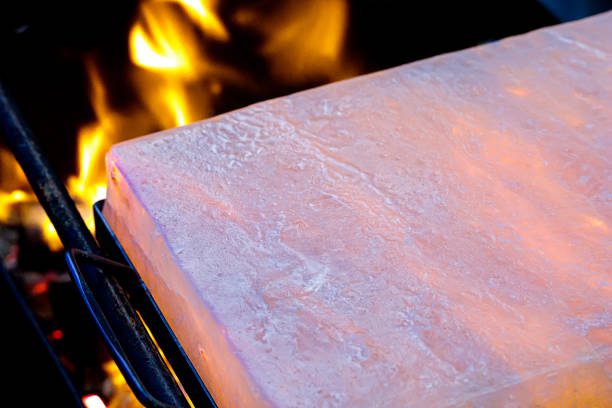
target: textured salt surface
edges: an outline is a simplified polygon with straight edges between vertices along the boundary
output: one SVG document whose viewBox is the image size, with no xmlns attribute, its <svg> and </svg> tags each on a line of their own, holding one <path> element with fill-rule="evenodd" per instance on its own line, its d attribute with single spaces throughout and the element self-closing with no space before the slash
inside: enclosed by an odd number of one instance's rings
<svg viewBox="0 0 612 408">
<path fill-rule="evenodd" d="M 247 406 L 309 407 L 324 406 L 405 407 L 473 404 L 477 406 L 572 405 L 604 406 L 612 400 L 612 238 L 612 13 L 269 101 L 196 124 L 117 145 L 108 156 L 109 190 L 105 213 L 218 402 L 224 407 Z"/>
</svg>

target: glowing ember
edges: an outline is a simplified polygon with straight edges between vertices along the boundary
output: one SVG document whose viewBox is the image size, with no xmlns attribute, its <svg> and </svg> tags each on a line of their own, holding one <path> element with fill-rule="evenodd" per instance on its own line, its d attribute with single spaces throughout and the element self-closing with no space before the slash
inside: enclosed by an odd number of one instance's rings
<svg viewBox="0 0 612 408">
<path fill-rule="evenodd" d="M 90 394 L 83 397 L 82 398 L 83 405 L 87 408 L 105 408 L 107 407 L 103 400 L 102 400 L 100 396 L 94 394 Z"/>
<path fill-rule="evenodd" d="M 64 338 L 64 334 L 61 330 L 57 329 L 55 330 L 54 330 L 49 334 L 49 338 L 52 340 L 57 341 L 61 340 Z"/>
</svg>

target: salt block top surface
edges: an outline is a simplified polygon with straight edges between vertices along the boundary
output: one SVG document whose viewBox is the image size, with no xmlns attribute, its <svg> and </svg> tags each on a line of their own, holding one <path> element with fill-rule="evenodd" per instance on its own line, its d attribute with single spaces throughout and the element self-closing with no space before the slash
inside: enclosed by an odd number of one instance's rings
<svg viewBox="0 0 612 408">
<path fill-rule="evenodd" d="M 612 12 L 587 19 L 264 102 L 201 122 L 116 145 L 108 155 L 109 191 L 105 213 L 220 406 L 334 407 L 393 407 L 477 404 L 483 405 L 569 403 L 603 406 L 612 400 L 612 165 Z"/>
</svg>

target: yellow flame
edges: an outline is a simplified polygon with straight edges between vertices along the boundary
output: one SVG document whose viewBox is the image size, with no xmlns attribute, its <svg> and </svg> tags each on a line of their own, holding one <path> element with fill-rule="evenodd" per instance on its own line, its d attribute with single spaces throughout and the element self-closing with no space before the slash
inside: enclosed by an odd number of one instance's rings
<svg viewBox="0 0 612 408">
<path fill-rule="evenodd" d="M 159 106 L 151 106 L 152 110 L 157 111 L 156 116 L 161 123 L 162 127 L 167 128 L 185 125 L 199 119 L 196 115 L 193 115 L 190 109 L 193 103 L 189 104 L 191 99 L 186 89 L 181 84 L 171 81 L 162 88 L 160 93 L 163 99 L 156 104 Z"/>
<path fill-rule="evenodd" d="M 11 224 L 11 216 L 14 210 L 13 209 L 14 205 L 25 201 L 25 197 L 21 197 L 21 190 L 17 191 L 5 192 L 0 192 L 0 223 L 7 224 Z"/>
<path fill-rule="evenodd" d="M 78 139 L 78 161 L 79 171 L 77 175 L 71 176 L 68 180 L 68 188 L 72 195 L 79 197 L 85 194 L 87 190 L 91 187 L 92 181 L 92 167 L 95 163 L 95 159 L 102 154 L 101 148 L 104 138 L 104 133 L 102 128 L 97 125 L 91 125 L 82 128 L 79 132 Z"/>
<path fill-rule="evenodd" d="M 95 65 L 88 59 L 85 66 L 89 77 L 91 103 L 97 120 L 79 129 L 77 140 L 78 172 L 67 179 L 67 188 L 90 229 L 94 228 L 92 204 L 106 195 L 106 184 L 104 168 L 104 155 L 112 143 L 122 140 L 127 135 L 137 135 L 146 130 L 154 130 L 153 122 L 164 128 L 184 125 L 202 117 L 210 112 L 206 101 L 212 92 L 204 97 L 191 89 L 191 84 L 202 79 L 207 66 L 195 26 L 206 36 L 222 41 L 229 40 L 229 34 L 214 11 L 216 4 L 212 1 L 184 0 L 149 0 L 142 3 L 138 20 L 131 29 L 129 41 L 132 63 L 150 72 L 154 76 L 143 77 L 141 96 L 148 110 L 149 118 L 126 117 L 116 112 L 110 104 L 105 84 Z M 42 237 L 53 251 L 61 249 L 61 244 L 53 226 L 43 212 L 38 210 L 36 198 L 30 191 L 20 168 L 8 152 L 0 151 L 0 223 L 22 223 L 21 210 L 26 204 L 33 209 L 27 209 L 27 219 L 40 229 Z"/>
<path fill-rule="evenodd" d="M 7 150 L 0 148 L 0 191 L 4 191 L 12 189 L 27 188 L 28 184 L 25 176 L 21 168 L 11 153 Z"/>
<path fill-rule="evenodd" d="M 172 114 L 174 118 L 174 124 L 177 126 L 182 126 L 188 124 L 190 121 L 187 115 L 186 106 L 184 106 L 183 99 L 177 95 L 175 87 L 166 92 L 166 97 L 168 101 L 169 109 Z"/>
<path fill-rule="evenodd" d="M 28 198 L 28 194 L 21 190 L 13 190 L 9 195 L 8 199 L 13 202 L 15 203 L 22 202 L 26 201 Z"/>
<path fill-rule="evenodd" d="M 93 62 L 89 60 L 85 64 L 89 79 L 91 104 L 97 119 L 94 123 L 87 124 L 80 129 L 77 136 L 78 171 L 76 175 L 69 176 L 67 182 L 68 191 L 75 201 L 88 227 L 93 231 L 94 227 L 93 213 L 91 207 L 97 201 L 104 198 L 106 193 L 106 185 L 104 167 L 104 155 L 110 145 L 119 138 L 118 134 L 123 127 L 108 102 L 107 92 L 99 72 Z"/>
<path fill-rule="evenodd" d="M 88 62 L 86 66 L 90 81 L 91 102 L 98 120 L 81 128 L 77 136 L 78 168 L 77 174 L 69 176 L 67 182 L 67 189 L 77 205 L 89 228 L 93 230 L 94 226 L 92 207 L 93 203 L 103 198 L 106 193 L 104 166 L 104 154 L 115 138 L 115 134 L 119 132 L 120 125 L 107 100 L 106 89 L 98 72 L 92 63 Z M 1 165 L 1 180 L 10 180 L 24 187 L 7 191 L 4 181 L 0 184 L 0 222 L 6 224 L 29 224 L 25 227 L 38 228 L 44 241 L 52 251 L 62 250 L 62 245 L 52 224 L 43 211 L 39 208 L 37 199 L 31 191 L 19 166 L 12 156 L 7 152 L 0 149 Z"/>
<path fill-rule="evenodd" d="M 90 100 L 96 119 L 95 124 L 86 125 L 87 128 L 98 127 L 102 129 L 98 131 L 103 133 L 101 137 L 104 142 L 108 145 L 111 141 L 120 138 L 118 134 L 122 128 L 116 114 L 110 105 L 107 93 L 106 86 L 96 65 L 91 59 L 85 59 L 85 67 L 89 82 L 89 88 Z M 80 144 L 79 149 L 90 149 L 82 145 L 89 143 L 85 141 L 81 141 L 83 138 L 88 140 L 97 139 L 90 134 L 97 132 L 93 129 L 86 131 L 80 129 L 78 139 Z M 94 140 L 93 143 L 101 143 Z M 79 150 L 82 154 L 83 150 Z"/>
<path fill-rule="evenodd" d="M 175 27 L 171 24 L 164 24 L 166 20 L 153 18 L 150 13 L 144 12 L 143 17 L 144 23 L 138 22 L 133 28 L 130 33 L 130 55 L 133 63 L 144 68 L 162 71 L 166 70 L 183 72 L 190 75 L 193 69 L 187 56 L 187 52 L 183 46 L 171 46 L 169 38 L 180 39 L 180 34 L 176 33 Z M 144 27 L 147 22 L 151 33 L 148 34 Z M 165 30 L 165 26 L 170 28 Z"/>
<path fill-rule="evenodd" d="M 44 240 L 48 246 L 51 251 L 58 251 L 63 248 L 62 244 L 53 225 L 49 219 L 45 216 L 42 227 L 42 235 Z"/>
<path fill-rule="evenodd" d="M 224 25 L 214 11 L 216 7 L 216 2 L 212 1 L 186 0 L 177 0 L 176 2 L 180 4 L 189 15 L 194 23 L 198 25 L 203 32 L 220 41 L 229 41 L 229 34 Z"/>
<path fill-rule="evenodd" d="M 100 124 L 93 124 L 84 127 L 79 131 L 78 140 L 78 162 L 79 170 L 77 175 L 73 175 L 68 178 L 67 185 L 70 195 L 74 198 L 81 213 L 86 223 L 92 231 L 94 228 L 94 221 L 91 206 L 97 201 L 104 198 L 106 191 L 104 173 L 99 169 L 103 168 L 102 161 L 108 142 L 102 127 Z"/>
<path fill-rule="evenodd" d="M 278 79 L 291 83 L 322 78 L 330 80 L 339 79 L 357 74 L 357 68 L 346 60 L 344 53 L 345 36 L 348 20 L 348 5 L 346 0 L 312 0 L 307 2 L 287 2 L 275 12 L 259 12 L 251 8 L 240 9 L 235 15 L 235 19 L 238 24 L 261 32 L 265 38 L 261 53 L 268 58 L 273 73 Z"/>
<path fill-rule="evenodd" d="M 22 190 L 15 190 L 8 192 L 4 192 L 0 191 L 0 223 L 7 224 L 12 224 L 11 216 L 14 214 L 14 207 L 21 203 L 36 202 L 34 195 L 26 192 Z"/>
<path fill-rule="evenodd" d="M 110 380 L 112 388 L 112 395 L 110 399 L 108 407 L 111 408 L 137 408 L 142 406 L 135 397 L 125 380 L 122 374 L 116 364 L 112 359 L 103 364 L 103 369 Z"/>
<path fill-rule="evenodd" d="M 16 189 L 7 192 L 0 190 L 0 223 L 8 225 L 19 224 L 29 228 L 36 228 L 40 230 L 40 235 L 49 248 L 53 251 L 62 250 L 62 245 L 53 225 L 47 216 L 39 207 L 37 198 L 30 190 Z M 80 170 L 78 175 L 70 177 L 68 181 L 68 189 L 71 195 L 75 200 L 88 225 L 93 230 L 93 215 L 89 207 L 94 202 L 105 196 L 105 183 L 91 179 L 92 171 L 91 165 L 96 156 L 101 156 L 102 152 L 99 148 L 101 143 L 101 138 L 97 137 L 92 140 L 85 138 L 80 140 Z M 9 157 L 5 151 L 4 158 Z"/>
<path fill-rule="evenodd" d="M 0 223 L 7 225 L 19 224 L 29 228 L 36 228 L 40 230 L 41 236 L 47 245 L 53 250 L 61 249 L 61 244 L 54 229 L 51 232 L 52 224 L 43 211 L 39 209 L 37 200 L 35 196 L 29 189 L 26 178 L 17 162 L 9 151 L 0 148 Z M 35 209 L 38 211 L 31 211 Z"/>
<path fill-rule="evenodd" d="M 130 32 L 129 39 L 131 60 L 135 65 L 152 71 L 170 72 L 190 78 L 195 78 L 204 68 L 201 63 L 205 61 L 201 44 L 191 25 L 195 24 L 205 33 L 218 40 L 225 41 L 229 40 L 229 34 L 221 21 L 213 11 L 214 4 L 210 1 L 187 0 L 145 1 L 140 8 L 140 20 L 135 23 Z M 173 3 L 179 5 L 187 16 L 177 13 L 176 7 L 171 7 Z M 191 20 L 184 18 L 188 16 Z"/>
<path fill-rule="evenodd" d="M 166 128 L 184 125 L 207 116 L 211 113 L 209 101 L 215 96 L 214 90 L 219 87 L 210 86 L 208 92 L 202 92 L 202 83 L 213 72 L 223 71 L 223 67 L 213 67 L 204 52 L 201 39 L 192 28 L 197 27 L 205 34 L 222 41 L 229 39 L 229 35 L 220 19 L 214 12 L 215 4 L 211 1 L 185 0 L 172 0 L 159 1 L 149 0 L 142 2 L 140 10 L 140 18 L 131 29 L 129 42 L 131 59 L 134 64 L 148 72 L 141 72 L 136 79 L 142 101 L 161 128 Z"/>
</svg>

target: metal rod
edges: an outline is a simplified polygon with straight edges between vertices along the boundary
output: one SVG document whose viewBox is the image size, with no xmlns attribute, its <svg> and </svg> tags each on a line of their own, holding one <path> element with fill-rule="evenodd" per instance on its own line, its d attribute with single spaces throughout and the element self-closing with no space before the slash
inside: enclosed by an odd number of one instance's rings
<svg viewBox="0 0 612 408">
<path fill-rule="evenodd" d="M 60 179 L 52 169 L 33 134 L 26 125 L 8 95 L 4 87 L 0 82 L 0 121 L 5 134 L 7 144 L 22 168 L 33 190 L 54 226 L 66 250 L 76 249 L 98 254 L 100 250 L 95 240 L 87 228 L 74 203 Z M 94 288 L 97 301 L 108 321 L 118 344 L 113 344 L 113 349 L 121 350 L 136 369 L 141 380 L 155 398 L 169 405 L 177 407 L 188 406 L 183 394 L 164 363 L 158 351 L 125 294 L 113 278 L 104 275 L 96 267 L 83 268 L 83 275 L 90 286 Z"/>
<path fill-rule="evenodd" d="M 65 187 L 48 162 L 31 132 L 18 113 L 6 92 L 4 86 L 0 83 L 0 117 L 4 131 L 7 145 L 12 152 L 22 168 L 32 188 L 56 229 L 60 239 L 66 248 L 74 248 L 97 253 L 99 248 L 79 213 L 74 202 L 70 197 Z"/>
</svg>

